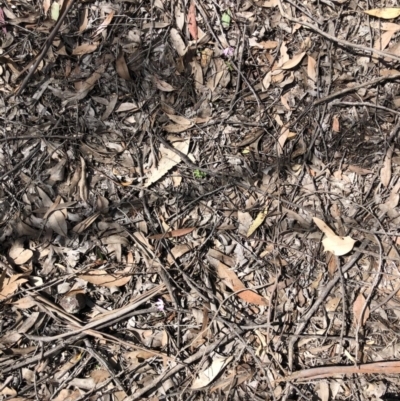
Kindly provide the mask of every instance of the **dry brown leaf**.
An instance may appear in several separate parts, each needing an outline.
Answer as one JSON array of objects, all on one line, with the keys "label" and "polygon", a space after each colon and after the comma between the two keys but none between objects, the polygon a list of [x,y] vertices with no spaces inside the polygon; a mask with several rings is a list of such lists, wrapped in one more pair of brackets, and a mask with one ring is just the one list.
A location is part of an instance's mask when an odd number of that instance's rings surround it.
[{"label": "dry brown leaf", "polygon": [[88,7],[84,7],[80,14],[80,19],[79,32],[81,32],[85,31],[88,25],[88,13],[89,9]]},{"label": "dry brown leaf", "polygon": [[192,68],[192,73],[194,77],[195,85],[196,89],[201,89],[204,83],[204,78],[202,69],[200,64],[197,60],[193,60],[190,64]]},{"label": "dry brown leaf", "polygon": [[17,274],[13,275],[9,278],[5,278],[3,285],[0,292],[0,300],[5,298],[11,295],[17,291],[19,286],[29,280],[26,278],[26,274],[22,273],[24,274]]},{"label": "dry brown leaf", "polygon": [[44,0],[43,3],[43,11],[44,15],[46,15],[49,9],[51,4],[51,0]]},{"label": "dry brown leaf", "polygon": [[170,22],[153,21],[149,23],[144,23],[142,26],[143,30],[148,29],[154,28],[155,29],[161,29],[166,28],[170,26]]},{"label": "dry brown leaf", "polygon": [[214,92],[222,78],[224,74],[224,67],[220,61],[223,61],[219,59],[214,59],[216,60],[211,60],[210,66],[212,70],[215,70],[210,76],[207,81],[207,87],[213,92]]},{"label": "dry brown leaf", "polygon": [[264,130],[262,129],[256,128],[247,133],[246,134],[243,140],[235,144],[234,145],[234,146],[239,147],[247,146],[256,141],[264,134]]},{"label": "dry brown leaf", "polygon": [[217,270],[218,275],[223,281],[225,285],[235,292],[237,296],[246,302],[258,305],[267,306],[269,301],[255,292],[246,288],[244,285],[234,272],[227,267],[223,262],[219,262]]},{"label": "dry brown leaf", "polygon": [[102,121],[105,121],[112,113],[113,112],[116,105],[118,99],[118,95],[116,94],[112,94],[104,112],[101,118]]},{"label": "dry brown leaf", "polygon": [[320,230],[324,233],[326,237],[322,241],[325,251],[331,252],[337,256],[342,256],[350,252],[353,248],[356,241],[349,236],[345,237],[341,237],[335,234],[333,230],[329,227],[321,219],[314,217],[313,220]]},{"label": "dry brown leaf", "polygon": [[183,57],[185,55],[186,51],[186,47],[181,36],[178,31],[174,28],[172,28],[170,32],[170,37],[173,47],[177,52],[179,56]]},{"label": "dry brown leaf", "polygon": [[174,11],[175,13],[175,19],[176,25],[181,32],[183,28],[185,21],[185,14],[182,8],[182,3],[179,1],[177,1],[175,5]]},{"label": "dry brown leaf", "polygon": [[278,156],[281,156],[283,153],[283,148],[287,140],[290,133],[289,129],[284,126],[281,130],[281,134],[278,139],[277,146],[277,152]]},{"label": "dry brown leaf", "polygon": [[91,376],[93,378],[95,383],[98,384],[103,382],[110,377],[110,375],[108,371],[104,369],[95,369],[97,370],[93,370],[90,374],[90,378]]},{"label": "dry brown leaf", "polygon": [[174,230],[161,234],[150,235],[148,238],[149,239],[153,239],[157,240],[165,238],[177,237],[186,235],[192,232],[195,228],[196,227],[193,227],[189,228],[183,228],[175,230]]},{"label": "dry brown leaf", "polygon": [[86,165],[85,161],[83,157],[80,157],[81,165],[80,175],[80,179],[78,183],[79,195],[80,199],[86,202],[88,199],[88,189],[86,181]]},{"label": "dry brown leaf", "polygon": [[263,91],[269,90],[268,89],[271,84],[272,80],[272,71],[269,71],[265,76],[262,81]]},{"label": "dry brown leaf", "polygon": [[383,166],[380,172],[380,176],[381,182],[384,187],[388,187],[389,184],[391,179],[392,171],[392,157],[394,148],[393,144],[387,151],[386,155],[384,159]]},{"label": "dry brown leaf", "polygon": [[[53,401],[74,401],[79,399],[80,397],[81,399],[81,391],[77,388],[74,390],[63,389],[58,393],[57,397],[53,398]],[[24,401],[27,399],[23,399]],[[93,385],[94,387],[94,382]]]},{"label": "dry brown leaf", "polygon": [[280,70],[276,70],[272,72],[272,82],[276,84],[278,84],[282,83],[282,82],[285,77],[285,71]]},{"label": "dry brown leaf", "polygon": [[388,7],[390,8],[380,8],[382,9],[376,8],[378,9],[365,10],[364,12],[369,15],[372,16],[384,19],[392,19],[397,18],[400,14],[400,8],[392,8]]},{"label": "dry brown leaf", "polygon": [[28,309],[35,306],[36,304],[36,302],[30,297],[24,297],[15,302],[13,302],[13,305],[19,309]]},{"label": "dry brown leaf", "polygon": [[181,133],[187,131],[192,126],[177,124],[169,124],[163,127],[163,128],[166,132],[171,133]]},{"label": "dry brown leaf", "polygon": [[180,244],[171,249],[171,254],[168,254],[167,259],[168,262],[171,266],[174,262],[174,258],[176,260],[191,250],[191,248],[189,245],[185,244]]},{"label": "dry brown leaf", "polygon": [[[154,168],[149,172],[147,181],[144,187],[148,187],[163,177],[168,171],[181,162],[181,157],[171,150],[165,147],[161,143],[160,148],[161,158],[159,161],[158,166]],[[180,138],[175,138],[176,139],[172,144],[172,146],[187,156],[189,149],[190,139],[181,140]]]},{"label": "dry brown leaf", "polygon": [[67,213],[65,209],[65,211],[57,210],[50,214],[49,218],[48,218],[46,226],[50,227],[53,231],[60,235],[64,237],[68,237],[67,230],[67,225],[66,221]]},{"label": "dry brown leaf", "polygon": [[210,249],[207,254],[207,257],[210,263],[213,267],[217,269],[218,267],[218,263],[221,262],[225,264],[229,267],[233,267],[235,264],[235,260],[234,258],[223,253],[215,249]]},{"label": "dry brown leaf", "polygon": [[325,308],[327,312],[334,312],[338,309],[337,308],[341,302],[341,298],[339,297],[332,297],[334,298],[330,298],[325,304]]},{"label": "dry brown leaf", "polygon": [[239,224],[238,233],[241,235],[246,236],[253,221],[252,217],[251,217],[250,213],[238,211],[237,217]]},{"label": "dry brown leaf", "polygon": [[[93,271],[89,274],[84,274],[77,276],[81,279],[93,284],[101,286],[110,287],[118,287],[126,285],[131,279],[131,275],[127,275],[128,272],[121,272],[109,274],[104,270],[96,270],[98,271]],[[128,270],[129,271],[130,267]]]},{"label": "dry brown leaf", "polygon": [[395,23],[388,22],[384,22],[373,20],[375,21],[371,21],[371,27],[375,29],[379,29],[383,31],[395,31],[395,32],[400,30],[400,25]]},{"label": "dry brown leaf", "polygon": [[25,249],[23,246],[22,242],[16,241],[12,246],[9,251],[9,257],[14,260],[12,261],[17,265],[21,265],[26,263],[31,259],[33,255],[33,251],[29,249]]},{"label": "dry brown leaf", "polygon": [[101,242],[106,245],[115,244],[117,244],[125,246],[129,246],[129,242],[128,239],[120,235],[116,234],[112,235],[110,235],[106,237],[101,239]]},{"label": "dry brown leaf", "polygon": [[249,40],[249,46],[267,50],[276,48],[278,46],[279,42],[275,41],[264,41],[258,42],[256,37],[250,37]]},{"label": "dry brown leaf", "polygon": [[304,57],[306,53],[307,52],[303,52],[296,55],[291,59],[285,62],[280,68],[284,70],[286,70],[291,69],[295,67],[301,62]]},{"label": "dry brown leaf", "polygon": [[330,390],[329,385],[326,381],[321,381],[319,384],[319,388],[317,391],[317,393],[321,401],[329,401],[330,394]]},{"label": "dry brown leaf", "polygon": [[162,91],[166,92],[170,92],[176,90],[173,86],[162,80],[156,76],[153,76],[153,81],[157,88]]},{"label": "dry brown leaf", "polygon": [[247,364],[239,365],[226,376],[228,377],[221,377],[210,389],[210,393],[212,393],[219,390],[223,392],[229,391],[233,385],[238,386],[246,381],[250,380],[254,374],[254,369]]},{"label": "dry brown leaf", "polygon": [[92,37],[94,37],[102,33],[108,26],[111,22],[115,13],[112,9],[111,12],[106,16],[104,20],[99,26],[93,34]]},{"label": "dry brown leaf", "polygon": [[383,50],[387,47],[395,32],[396,31],[389,31],[391,30],[384,32],[381,36],[377,38],[375,42],[373,47],[374,49]]},{"label": "dry brown leaf", "polygon": [[[101,77],[105,70],[107,66],[106,62],[98,68],[91,76],[81,83],[80,88],[78,92],[74,94],[70,92],[63,92],[56,96],[58,96],[64,99],[62,103],[64,105],[80,100],[85,98],[89,92],[94,86]],[[57,89],[51,88],[53,93],[57,93]]]},{"label": "dry brown leaf", "polygon": [[92,53],[96,50],[97,50],[99,43],[85,43],[83,44],[78,46],[73,49],[72,54],[75,55],[83,55]]},{"label": "dry brown leaf", "polygon": [[116,111],[118,113],[122,112],[126,112],[130,111],[131,112],[140,110],[141,106],[134,102],[125,102],[120,105]]},{"label": "dry brown leaf", "polygon": [[172,114],[168,114],[166,113],[171,121],[172,121],[177,124],[182,125],[192,126],[193,124],[194,123],[190,120],[182,116]]},{"label": "dry brown leaf", "polygon": [[278,5],[279,3],[279,1],[277,0],[264,0],[266,1],[257,2],[256,5],[260,7],[271,8],[272,8]]},{"label": "dry brown leaf", "polygon": [[334,115],[333,117],[332,124],[332,131],[335,132],[340,132],[340,126],[339,117],[338,115]]},{"label": "dry brown leaf", "polygon": [[120,48],[116,60],[116,70],[118,75],[123,79],[130,81],[131,79],[129,70],[125,60],[124,53],[122,48]]},{"label": "dry brown leaf", "polygon": [[75,226],[74,227],[72,231],[78,234],[82,233],[83,232],[88,228],[89,228],[91,224],[93,224],[96,219],[100,216],[100,212],[96,212],[94,215],[90,216]]},{"label": "dry brown leaf", "polygon": [[328,272],[330,277],[332,278],[336,272],[338,267],[337,260],[337,258],[333,256],[330,252],[329,256],[328,267]]},{"label": "dry brown leaf", "polygon": [[199,373],[198,377],[193,381],[191,388],[193,390],[197,390],[207,386],[216,378],[225,367],[229,363],[235,358],[232,356],[227,357],[214,353],[212,357],[212,362],[210,366],[206,369]]},{"label": "dry brown leaf", "polygon": [[311,88],[315,88],[317,80],[317,76],[316,61],[313,57],[309,56],[308,55],[308,59],[307,72],[309,81],[309,85]]},{"label": "dry brown leaf", "polygon": [[363,310],[366,300],[363,294],[359,293],[359,294],[354,302],[353,307],[354,319],[354,323],[356,326],[360,325],[361,327],[364,326],[369,317],[370,313],[370,311],[368,306],[366,307],[362,317],[362,323],[361,320],[361,314]]},{"label": "dry brown leaf", "polygon": [[196,6],[194,0],[192,0],[189,8],[188,15],[188,28],[189,32],[194,40],[198,40],[198,31],[196,19]]}]

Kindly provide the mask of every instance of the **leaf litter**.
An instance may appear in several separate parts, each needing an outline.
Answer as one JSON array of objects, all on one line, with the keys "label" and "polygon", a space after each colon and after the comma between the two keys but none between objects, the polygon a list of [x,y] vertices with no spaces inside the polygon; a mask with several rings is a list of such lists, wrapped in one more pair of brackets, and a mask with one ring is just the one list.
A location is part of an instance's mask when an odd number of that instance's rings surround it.
[{"label": "leaf litter", "polygon": [[26,3],[13,1],[0,5],[0,114],[2,121],[0,156],[0,311],[2,318],[0,337],[0,390],[2,398],[103,399],[131,400],[154,399],[232,400],[347,399],[356,391],[360,400],[383,399],[400,393],[398,348],[399,246],[399,85],[398,8],[383,7],[379,2],[291,2],[281,0],[231,3],[222,2],[157,0],[153,2],[117,1],[94,3],[34,1]]}]

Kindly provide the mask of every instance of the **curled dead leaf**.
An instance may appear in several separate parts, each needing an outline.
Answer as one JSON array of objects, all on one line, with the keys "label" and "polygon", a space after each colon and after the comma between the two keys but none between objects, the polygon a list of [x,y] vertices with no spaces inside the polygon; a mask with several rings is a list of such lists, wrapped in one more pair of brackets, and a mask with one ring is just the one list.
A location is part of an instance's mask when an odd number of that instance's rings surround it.
[{"label": "curled dead leaf", "polygon": [[297,66],[302,60],[306,53],[307,52],[303,52],[296,55],[291,59],[285,62],[280,68],[284,70],[292,69],[293,68]]},{"label": "curled dead leaf", "polygon": [[322,241],[325,251],[331,252],[337,256],[342,256],[350,252],[353,248],[356,241],[349,236],[345,237],[341,237],[335,234],[333,230],[328,226],[321,219],[314,217],[313,220],[320,230],[324,233],[326,237]]}]

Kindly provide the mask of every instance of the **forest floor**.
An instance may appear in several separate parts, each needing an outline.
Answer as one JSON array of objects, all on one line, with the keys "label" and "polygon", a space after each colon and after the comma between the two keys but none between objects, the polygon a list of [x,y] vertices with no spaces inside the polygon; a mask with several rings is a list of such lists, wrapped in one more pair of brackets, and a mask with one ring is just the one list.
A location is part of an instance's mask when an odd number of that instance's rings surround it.
[{"label": "forest floor", "polygon": [[128,0],[92,1],[9,0],[0,4],[0,400],[245,400],[392,400],[400,398],[400,286],[399,255],[400,87],[399,11],[395,1],[322,0],[318,1]]}]

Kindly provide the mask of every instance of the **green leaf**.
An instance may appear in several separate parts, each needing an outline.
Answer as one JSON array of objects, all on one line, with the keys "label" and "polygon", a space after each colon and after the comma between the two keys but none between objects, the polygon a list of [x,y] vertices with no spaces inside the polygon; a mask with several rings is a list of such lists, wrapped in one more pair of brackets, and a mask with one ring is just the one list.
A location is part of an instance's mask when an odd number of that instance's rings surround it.
[{"label": "green leaf", "polygon": [[229,10],[225,12],[224,12],[221,19],[221,22],[224,29],[229,29],[231,20],[231,14]]},{"label": "green leaf", "polygon": [[53,2],[51,6],[51,19],[57,21],[59,17],[60,10],[60,6],[58,2]]}]

